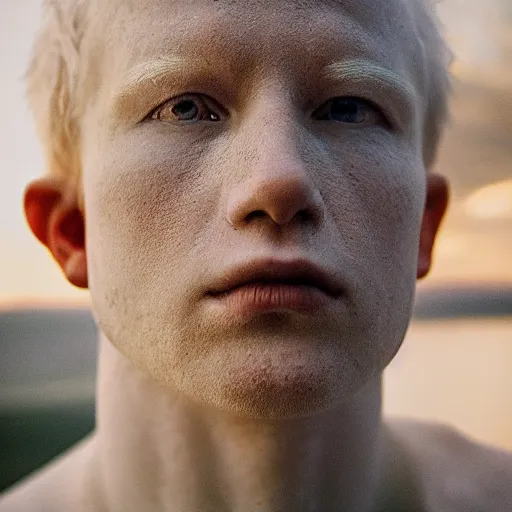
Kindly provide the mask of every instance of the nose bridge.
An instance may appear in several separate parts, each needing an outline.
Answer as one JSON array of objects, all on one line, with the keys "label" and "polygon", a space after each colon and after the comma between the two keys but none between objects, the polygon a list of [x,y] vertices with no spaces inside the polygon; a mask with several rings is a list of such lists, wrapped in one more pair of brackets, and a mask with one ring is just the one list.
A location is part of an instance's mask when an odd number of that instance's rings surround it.
[{"label": "nose bridge", "polygon": [[295,175],[295,179],[307,176],[308,172],[302,154],[305,148],[301,147],[299,130],[296,125],[296,120],[290,115],[286,117],[284,115],[280,118],[268,119],[257,127],[260,135],[252,138],[252,142],[247,142],[253,146],[254,161],[248,162],[253,179],[282,179],[286,177],[291,178]]},{"label": "nose bridge", "polygon": [[283,79],[275,79],[269,81],[258,90],[247,107],[241,127],[241,136],[245,141],[246,147],[250,149],[249,155],[263,163],[266,158],[275,158],[279,156],[284,160],[300,160],[300,145],[301,131],[299,115],[292,94]]},{"label": "nose bridge", "polygon": [[323,218],[320,195],[304,157],[305,145],[303,130],[289,95],[278,90],[257,99],[241,125],[239,135],[241,157],[237,174],[239,178],[234,188],[229,195],[228,218],[232,225],[246,223],[252,217],[265,217],[280,225],[284,225],[297,218],[318,222]]}]

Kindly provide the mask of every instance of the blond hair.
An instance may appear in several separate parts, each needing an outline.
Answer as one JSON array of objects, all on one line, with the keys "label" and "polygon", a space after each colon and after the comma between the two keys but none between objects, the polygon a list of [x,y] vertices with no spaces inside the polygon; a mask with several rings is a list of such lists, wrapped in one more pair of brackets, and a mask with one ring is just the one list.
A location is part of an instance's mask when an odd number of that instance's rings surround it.
[{"label": "blond hair", "polygon": [[27,73],[27,93],[29,104],[35,118],[37,131],[43,145],[47,162],[47,173],[55,177],[62,178],[77,185],[80,176],[80,138],[79,121],[83,107],[78,100],[78,88],[80,69],[81,44],[85,35],[87,23],[86,16],[89,0],[43,0],[44,17],[43,26],[35,42],[31,61]]},{"label": "blond hair", "polygon": [[[53,176],[66,179],[72,186],[76,186],[81,179],[80,136],[80,121],[85,105],[85,98],[80,93],[82,45],[88,26],[88,7],[91,0],[42,0],[45,16],[43,26],[36,40],[30,65],[27,73],[28,99],[47,158],[47,173]],[[424,159],[427,169],[431,166],[435,157],[440,135],[447,115],[447,103],[450,87],[448,67],[451,56],[440,33],[438,20],[429,0],[403,0],[410,7],[425,62],[428,101],[426,121],[424,129]]]}]

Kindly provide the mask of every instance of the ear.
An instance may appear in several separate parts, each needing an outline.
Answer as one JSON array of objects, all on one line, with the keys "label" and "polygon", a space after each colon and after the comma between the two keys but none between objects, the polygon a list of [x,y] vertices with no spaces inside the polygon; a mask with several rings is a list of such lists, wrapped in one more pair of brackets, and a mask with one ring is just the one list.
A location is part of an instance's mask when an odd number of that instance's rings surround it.
[{"label": "ear", "polygon": [[429,173],[427,177],[427,194],[425,207],[421,229],[419,251],[417,277],[419,279],[424,278],[430,270],[432,262],[432,256],[435,240],[440,226],[446,212],[449,201],[449,189],[447,181],[443,176],[433,173]]},{"label": "ear", "polygon": [[24,208],[27,221],[32,231],[39,241],[47,247],[63,271],[70,283],[80,288],[88,288],[87,265],[85,239],[85,225],[84,216],[78,205],[78,199],[75,194],[69,194],[69,186],[61,181],[50,178],[44,178],[30,183],[25,190],[24,199]]}]

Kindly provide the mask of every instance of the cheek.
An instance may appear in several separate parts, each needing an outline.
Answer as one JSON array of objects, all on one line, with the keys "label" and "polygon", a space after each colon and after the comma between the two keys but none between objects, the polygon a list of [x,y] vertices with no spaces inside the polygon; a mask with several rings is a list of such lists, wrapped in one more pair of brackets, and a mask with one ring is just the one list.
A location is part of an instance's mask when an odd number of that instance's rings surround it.
[{"label": "cheek", "polygon": [[385,248],[390,249],[394,248],[399,252],[411,249],[410,245],[418,246],[421,221],[425,197],[426,172],[420,160],[405,152],[400,155],[385,155],[374,163],[371,174],[365,182],[364,192],[363,196],[368,205],[368,216],[374,235],[374,241],[383,249],[381,254],[387,254]]},{"label": "cheek", "polygon": [[211,188],[206,186],[201,171],[201,154],[187,151],[187,159],[177,158],[183,152],[178,148],[170,148],[168,144],[146,144],[138,136],[122,142],[111,143],[108,148],[102,148],[101,157],[90,163],[86,173],[85,188],[87,219],[88,257],[90,268],[91,294],[96,289],[101,290],[109,303],[118,302],[124,297],[141,301],[141,305],[158,299],[158,290],[170,295],[174,288],[179,288],[179,280],[186,277],[187,266],[195,251],[210,212],[212,192]]},{"label": "cheek", "polygon": [[[376,340],[382,337],[390,341],[382,345],[382,360],[387,363],[400,342],[408,324],[415,286],[419,240],[426,185],[426,173],[420,155],[411,144],[390,144],[386,137],[376,138],[358,146],[354,142],[352,151],[338,153],[341,177],[327,186],[325,199],[332,215],[336,239],[335,245],[343,248],[353,269],[354,295],[361,315]],[[369,352],[375,354],[375,347],[371,346]]]},{"label": "cheek", "polygon": [[354,140],[350,151],[338,153],[341,170],[341,176],[333,183],[328,183],[327,190],[335,191],[328,198],[336,225],[341,226],[345,233],[340,232],[339,237],[345,237],[345,243],[354,257],[368,259],[368,264],[389,267],[395,272],[402,262],[414,260],[418,244],[425,195],[426,173],[419,150],[408,141],[398,142],[386,135],[376,136],[359,141]]},{"label": "cheek", "polygon": [[[368,186],[370,193],[367,199],[370,206],[369,215],[374,234],[373,240],[376,253],[384,256],[382,262],[387,272],[401,273],[407,279],[412,273],[415,280],[422,215],[425,201],[426,179],[426,172],[420,158],[414,159],[413,155],[409,158],[405,158],[408,153],[404,152],[400,157],[391,155],[381,163],[395,171],[391,173],[384,173],[380,177],[379,172],[383,167],[375,166],[376,172],[373,182],[373,186]],[[384,257],[390,255],[389,261]]]},{"label": "cheek", "polygon": [[368,206],[366,224],[368,244],[368,266],[375,274],[371,276],[375,290],[380,289],[379,306],[382,316],[383,326],[388,324],[390,332],[405,329],[408,323],[416,284],[420,230],[424,202],[426,181],[426,172],[420,160],[405,149],[400,154],[387,154],[374,163],[371,174],[365,181],[361,196]]}]

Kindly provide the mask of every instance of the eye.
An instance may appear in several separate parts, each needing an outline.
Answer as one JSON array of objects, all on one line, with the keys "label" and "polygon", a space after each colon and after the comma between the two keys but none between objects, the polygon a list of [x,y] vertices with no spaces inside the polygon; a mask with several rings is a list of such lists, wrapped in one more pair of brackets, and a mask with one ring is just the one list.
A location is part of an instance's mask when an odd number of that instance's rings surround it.
[{"label": "eye", "polygon": [[187,94],[170,100],[159,107],[150,115],[151,119],[169,123],[195,123],[201,121],[219,122],[222,116],[218,112],[222,110],[212,99],[200,94]]},{"label": "eye", "polygon": [[325,120],[338,122],[348,124],[359,124],[374,125],[386,123],[386,118],[379,108],[368,101],[360,98],[352,97],[338,97],[330,100],[316,111],[315,116],[318,120]]}]

